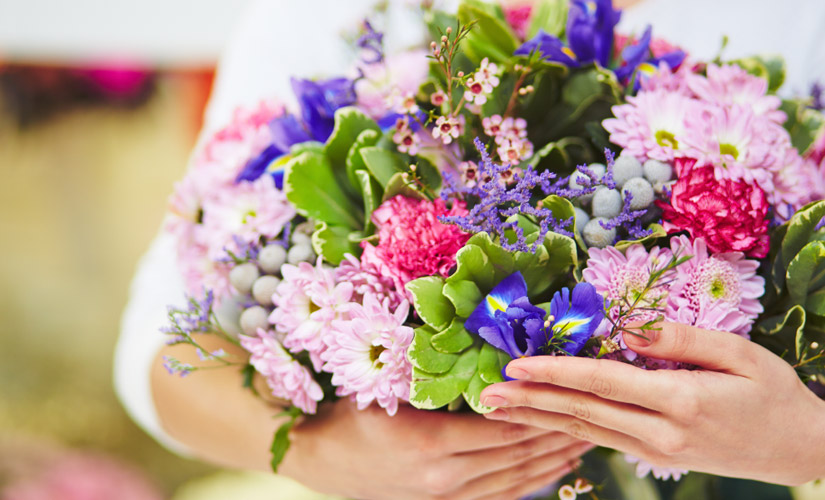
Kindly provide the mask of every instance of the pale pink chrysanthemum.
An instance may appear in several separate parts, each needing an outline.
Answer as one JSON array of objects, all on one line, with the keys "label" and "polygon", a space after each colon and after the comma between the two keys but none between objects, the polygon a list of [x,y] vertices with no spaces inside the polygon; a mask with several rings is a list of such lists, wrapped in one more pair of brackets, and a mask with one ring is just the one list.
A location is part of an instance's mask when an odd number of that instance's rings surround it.
[{"label": "pale pink chrysanthemum", "polygon": [[779,109],[782,100],[774,95],[767,95],[768,89],[768,83],[766,79],[749,74],[746,70],[737,65],[721,65],[709,64],[706,68],[707,77],[696,73],[688,76],[687,83],[692,92],[701,100],[720,106],[728,107],[733,106],[742,106],[748,108],[757,116],[762,116],[778,124],[782,124],[786,119],[786,114]]},{"label": "pale pink chrysanthemum", "polygon": [[307,414],[315,414],[317,409],[317,403],[323,399],[323,390],[313,377],[311,372],[292,357],[278,341],[274,333],[259,328],[256,336],[241,335],[239,339],[242,347],[250,353],[250,363],[258,373],[264,376],[273,396],[278,398],[287,400]]},{"label": "pale pink chrysanthemum", "polygon": [[688,470],[676,468],[672,468],[656,466],[642,459],[631,455],[625,454],[625,458],[628,463],[637,464],[636,469],[636,476],[639,478],[643,478],[652,473],[655,478],[661,480],[668,480],[672,478],[675,481],[679,481],[683,475],[688,474]]},{"label": "pale pink chrysanthemum", "polygon": [[353,396],[359,409],[364,409],[375,400],[390,416],[396,413],[399,401],[408,401],[412,374],[412,367],[406,354],[414,335],[413,328],[404,325],[409,313],[409,302],[403,301],[393,312],[388,305],[388,301],[380,302],[373,294],[366,294],[361,305],[356,303],[351,306],[348,320],[335,320],[332,324],[332,334],[325,337],[328,348],[322,355],[325,371],[332,373],[332,382],[336,387],[338,396]]},{"label": "pale pink chrysanthemum", "polygon": [[353,302],[360,302],[368,293],[375,296],[382,302],[388,299],[389,309],[395,309],[404,299],[405,295],[396,290],[395,283],[391,277],[384,275],[374,266],[367,263],[363,263],[351,254],[346,254],[344,259],[335,270],[335,278],[337,282],[347,282],[353,284]]},{"label": "pale pink chrysanthemum", "polygon": [[682,153],[684,147],[680,139],[687,130],[684,118],[689,112],[701,106],[697,101],[682,94],[663,90],[655,90],[647,92],[641,91],[635,96],[628,97],[628,104],[619,105],[612,108],[615,118],[606,119],[601,123],[610,134],[610,141],[622,147],[625,153],[632,155],[641,161],[648,159],[654,159],[665,162],[673,161],[675,155]]},{"label": "pale pink chrysanthemum", "polygon": [[254,241],[262,236],[271,239],[277,237],[285,226],[296,214],[294,206],[288,202],[284,193],[276,188],[273,178],[267,174],[250,183],[246,181],[227,186],[216,193],[214,197],[205,201],[203,209],[203,224],[208,236],[210,251],[213,257],[220,257],[223,253],[224,248],[234,249],[233,237],[238,237],[245,241]]},{"label": "pale pink chrysanthemum", "polygon": [[192,242],[188,244],[180,244],[177,249],[178,255],[177,260],[186,293],[192,296],[196,296],[202,293],[204,289],[212,291],[217,305],[234,294],[229,278],[230,266],[226,263],[212,258],[206,245]]},{"label": "pale pink chrysanthemum", "polygon": [[663,62],[658,66],[652,74],[640,79],[640,89],[647,92],[657,90],[662,90],[672,93],[676,93],[690,97],[694,97],[687,83],[689,75],[694,74],[690,69],[694,66],[690,61],[685,61],[680,65],[678,70],[673,71],[667,63]]},{"label": "pale pink chrysanthemum", "polygon": [[745,258],[741,252],[733,252],[710,255],[705,242],[701,237],[691,242],[689,238],[683,235],[671,240],[671,249],[675,255],[692,257],[678,267],[671,288],[665,317],[678,321],[706,328],[727,331],[745,336],[749,333],[753,322],[763,310],[759,300],[765,290],[765,280],[756,273],[759,266],[758,261]]},{"label": "pale pink chrysanthemum", "polygon": [[294,353],[307,351],[316,370],[320,371],[322,364],[321,356],[326,347],[324,337],[329,333],[332,320],[346,319],[353,291],[353,285],[349,283],[336,283],[333,270],[322,265],[322,259],[320,258],[315,266],[305,262],[296,265],[285,264],[281,269],[283,278],[272,298],[275,308],[268,319],[280,333],[284,333],[283,345]]}]

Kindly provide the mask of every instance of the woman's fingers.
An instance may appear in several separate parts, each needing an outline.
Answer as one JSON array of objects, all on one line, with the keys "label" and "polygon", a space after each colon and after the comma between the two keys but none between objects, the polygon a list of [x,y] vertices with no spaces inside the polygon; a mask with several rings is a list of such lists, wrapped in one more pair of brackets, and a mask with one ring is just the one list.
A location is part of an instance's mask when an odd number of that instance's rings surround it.
[{"label": "woman's fingers", "polygon": [[577,419],[568,415],[543,411],[525,407],[521,408],[500,408],[484,416],[489,419],[504,420],[566,433],[580,440],[590,442],[604,447],[611,448],[638,456],[645,457],[651,456],[653,450],[640,440],[626,434]]},{"label": "woman's fingers", "polygon": [[541,436],[508,446],[461,454],[451,457],[449,464],[444,465],[448,473],[452,473],[457,477],[461,477],[469,480],[519,465],[538,456],[547,455],[577,444],[583,444],[578,439],[561,432],[550,432]]},{"label": "woman's fingers", "polygon": [[707,369],[742,375],[749,373],[749,369],[756,354],[755,345],[739,335],[724,332],[712,331],[677,323],[663,322],[656,325],[662,329],[644,332],[649,341],[632,335],[625,335],[624,340],[632,350],[651,357],[697,365]]},{"label": "woman's fingers", "polygon": [[428,427],[438,431],[433,433],[433,442],[453,453],[469,452],[502,447],[529,440],[547,433],[546,430],[511,423],[490,421],[473,414],[458,415],[454,414],[438,414],[442,421]]},{"label": "woman's fingers", "polygon": [[565,414],[585,422],[591,423],[604,428],[614,430],[643,440],[658,430],[662,423],[661,414],[638,406],[604,399],[588,393],[541,383],[516,381],[496,384],[486,389],[481,396],[482,404],[493,407],[527,407],[558,414]]},{"label": "woman's fingers", "polygon": [[[514,379],[544,383],[590,393],[602,398],[636,405],[658,411],[663,411],[670,407],[667,396],[672,393],[671,379],[659,376],[655,372],[643,370],[620,361],[562,356],[536,356],[513,360],[507,366],[507,374]],[[481,396],[487,395],[491,388],[487,388]]]},{"label": "woman's fingers", "polygon": [[[468,482],[460,489],[447,496],[451,499],[464,500],[483,498],[499,498],[495,495],[501,495],[533,481],[543,478],[543,483],[526,493],[534,491],[553,481],[551,476],[556,475],[562,476],[571,471],[574,464],[581,455],[593,447],[591,443],[576,443],[565,448],[538,456],[503,470],[495,472]],[[506,496],[501,498],[519,498]]]},{"label": "woman's fingers", "polygon": [[486,495],[477,500],[513,500],[523,498],[539,491],[551,484],[558,481],[572,471],[571,466],[564,466],[547,473],[529,479],[505,491]]}]

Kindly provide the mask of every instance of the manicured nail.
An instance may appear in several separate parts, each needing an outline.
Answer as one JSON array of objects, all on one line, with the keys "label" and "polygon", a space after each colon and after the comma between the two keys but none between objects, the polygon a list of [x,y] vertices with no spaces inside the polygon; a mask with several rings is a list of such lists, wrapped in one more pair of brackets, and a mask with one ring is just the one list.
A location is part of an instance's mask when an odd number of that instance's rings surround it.
[{"label": "manicured nail", "polygon": [[530,374],[526,371],[520,368],[515,367],[511,367],[507,366],[507,375],[512,378],[518,380],[529,380]]},{"label": "manicured nail", "polygon": [[482,404],[486,406],[495,408],[498,407],[505,406],[509,403],[505,398],[497,395],[491,395],[483,398]]},{"label": "manicured nail", "polygon": [[509,412],[505,409],[500,408],[486,414],[485,413],[485,417],[492,420],[509,420]]}]

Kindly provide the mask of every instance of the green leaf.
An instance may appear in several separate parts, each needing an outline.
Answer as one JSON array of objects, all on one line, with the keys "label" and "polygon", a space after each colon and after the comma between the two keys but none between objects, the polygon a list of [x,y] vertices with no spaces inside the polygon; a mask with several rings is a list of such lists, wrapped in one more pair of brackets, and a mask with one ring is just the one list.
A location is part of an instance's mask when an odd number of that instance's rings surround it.
[{"label": "green leaf", "polygon": [[416,171],[419,178],[425,185],[435,192],[438,192],[442,184],[442,177],[440,172],[436,166],[427,159],[419,156],[416,163]]},{"label": "green leaf", "polygon": [[739,59],[732,62],[738,65],[754,76],[757,76],[768,81],[770,93],[775,93],[781,86],[784,82],[786,74],[786,67],[785,62],[781,55],[777,54],[761,55]]},{"label": "green leaf", "polygon": [[808,104],[807,100],[784,100],[781,105],[780,109],[785,112],[788,118],[783,125],[790,134],[793,146],[802,154],[806,153],[813,143],[825,124],[825,115],[812,109],[808,108]]},{"label": "green leaf", "polygon": [[329,159],[336,168],[344,166],[347,158],[348,153],[360,134],[366,130],[371,130],[379,134],[380,129],[374,121],[361,111],[354,107],[346,107],[336,110],[334,117],[334,128],[325,146],[325,153]]},{"label": "green leaf", "polygon": [[647,227],[653,232],[649,236],[635,240],[623,240],[616,243],[615,248],[623,253],[628,248],[639,243],[644,245],[651,243],[660,238],[667,236],[667,233],[661,225],[654,223]]},{"label": "green leaf", "polygon": [[787,271],[787,286],[793,303],[804,307],[807,312],[825,316],[825,241],[813,241],[802,248],[789,265]]},{"label": "green leaf", "polygon": [[317,255],[323,256],[324,260],[333,265],[338,265],[344,258],[345,254],[349,253],[356,257],[360,257],[361,249],[359,245],[350,239],[351,229],[343,226],[329,226],[326,222],[318,221],[311,238],[313,249]]},{"label": "green leaf", "polygon": [[811,239],[817,226],[825,215],[825,200],[807,205],[795,213],[789,222],[787,232],[781,246],[780,253],[784,267],[787,268],[790,263],[797,254]]},{"label": "green leaf", "polygon": [[447,281],[454,282],[465,280],[472,281],[477,285],[479,290],[491,290],[496,284],[494,279],[495,273],[489,263],[489,259],[482,249],[478,246],[468,244],[459,250],[456,256],[456,261],[457,267],[455,273]]},{"label": "green leaf", "polygon": [[480,403],[480,395],[483,390],[491,384],[488,383],[483,380],[478,372],[473,375],[473,376],[463,394],[464,399],[475,413],[483,414],[491,412],[493,408],[484,405]]},{"label": "green leaf", "polygon": [[448,404],[460,397],[469,384],[476,372],[479,352],[479,348],[470,348],[460,355],[457,361],[447,373],[435,375],[413,368],[413,377],[410,394],[410,403],[415,407],[421,409],[436,409]]},{"label": "green leaf", "polygon": [[360,149],[361,156],[367,168],[370,172],[378,181],[382,187],[386,188],[393,176],[407,171],[406,166],[399,155],[376,146],[365,147]]},{"label": "green leaf", "polygon": [[284,414],[290,417],[287,421],[278,428],[274,435],[270,449],[271,453],[271,461],[270,463],[273,473],[277,473],[279,467],[283,459],[291,444],[289,434],[301,413],[299,409],[293,407]]},{"label": "green leaf", "polygon": [[431,342],[435,332],[432,328],[426,326],[415,329],[414,338],[408,350],[408,356],[413,366],[419,370],[432,374],[440,374],[445,373],[450,370],[459,358],[459,354],[441,352],[434,349]]},{"label": "green leaf", "polygon": [[[485,232],[476,234],[469,239],[465,246],[474,245],[480,247],[488,259],[489,266],[494,270],[494,282],[496,284],[514,272],[514,257],[512,253],[493,242],[489,234]],[[484,293],[487,293],[493,288],[480,290]]]},{"label": "green leaf", "polygon": [[423,193],[413,188],[402,173],[397,173],[390,178],[390,179],[384,190],[384,194],[382,200],[385,201],[396,196],[401,195],[411,198],[424,200],[427,199]]},{"label": "green leaf", "polygon": [[411,281],[406,284],[406,289],[412,294],[414,306],[416,311],[423,321],[437,331],[445,330],[450,324],[455,316],[455,309],[451,303],[442,293],[444,282],[443,278],[432,276],[427,276]]},{"label": "green leaf", "polygon": [[365,147],[375,146],[381,137],[380,133],[370,129],[361,132],[348,152],[346,159],[346,168],[347,176],[352,186],[358,188],[359,182],[355,172],[359,170],[368,170],[359,151]]},{"label": "green leaf", "polygon": [[444,296],[448,298],[455,308],[456,314],[462,318],[467,318],[475,309],[482,300],[483,296],[478,287],[473,281],[465,280],[450,280],[448,279],[444,286],[443,291]]},{"label": "green leaf", "polygon": [[486,383],[491,384],[503,382],[502,370],[512,358],[506,353],[496,348],[489,344],[485,343],[481,348],[479,359],[478,371],[480,376]]},{"label": "green leaf", "polygon": [[459,6],[458,17],[461,24],[468,24],[475,21],[474,25],[462,44],[462,49],[472,62],[478,64],[483,58],[488,57],[492,62],[501,63],[508,61],[518,46],[518,39],[504,20],[494,16],[479,6],[464,2]]},{"label": "green leaf", "polygon": [[572,106],[578,106],[579,104],[588,100],[594,96],[602,93],[602,84],[600,80],[599,73],[595,71],[586,71],[574,74],[567,82],[562,89],[562,99],[568,104]]},{"label": "green leaf", "polygon": [[377,180],[364,170],[357,170],[355,173],[362,196],[364,205],[364,233],[369,234],[373,233],[374,226],[371,220],[372,212],[380,205],[383,194],[383,190]]},{"label": "green leaf", "polygon": [[[532,277],[530,269],[522,271],[528,284],[531,296],[537,296],[544,292],[551,284],[567,277],[570,270],[578,264],[578,257],[576,243],[572,238],[550,231],[545,237],[543,248],[546,250],[547,262],[541,265],[541,269],[537,272],[538,276]],[[535,281],[531,288],[531,280]]]},{"label": "green leaf", "polygon": [[353,203],[340,186],[338,181],[327,158],[320,154],[307,151],[290,160],[285,168],[284,187],[284,192],[288,200],[295,205],[297,212],[306,217],[311,217],[332,225],[346,226],[356,230],[362,228],[363,213],[361,208]]},{"label": "green leaf", "polygon": [[531,15],[531,21],[527,31],[527,39],[531,39],[541,30],[560,38],[564,32],[568,14],[569,4],[568,0],[542,0],[533,3]]},{"label": "green leaf", "polygon": [[470,347],[474,342],[473,336],[465,329],[463,320],[455,317],[449,327],[441,332],[434,335],[431,340],[432,347],[439,352],[448,353],[459,353]]},{"label": "green leaf", "polygon": [[542,200],[542,207],[549,209],[553,213],[553,217],[559,220],[566,220],[575,217],[575,211],[571,202],[564,198],[555,195],[551,195]]}]

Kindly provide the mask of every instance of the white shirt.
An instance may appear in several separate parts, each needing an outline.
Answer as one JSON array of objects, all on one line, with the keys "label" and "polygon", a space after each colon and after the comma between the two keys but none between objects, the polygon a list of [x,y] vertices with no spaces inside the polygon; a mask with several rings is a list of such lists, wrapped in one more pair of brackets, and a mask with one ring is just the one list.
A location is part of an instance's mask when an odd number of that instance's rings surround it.
[{"label": "white shirt", "polygon": [[[289,76],[305,77],[346,74],[355,53],[341,39],[341,33],[356,26],[369,10],[373,0],[255,0],[244,15],[220,63],[213,94],[206,112],[202,138],[211,131],[227,123],[237,106],[251,107],[262,99],[274,97],[287,101],[292,98]],[[788,63],[786,91],[804,92],[815,79],[825,80],[825,0],[648,0],[624,12],[619,28],[625,32],[641,32],[647,24],[652,24],[654,37],[662,37],[686,49],[698,59],[711,59],[717,54],[723,34],[730,35],[730,42],[722,58],[729,59],[757,53],[778,52],[785,56]],[[166,324],[166,306],[184,304],[183,286],[176,263],[175,243],[170,235],[161,233],[141,260],[131,287],[130,300],[122,317],[121,334],[115,354],[114,379],[117,394],[129,414],[146,432],[171,449],[180,452],[184,449],[168,437],[161,428],[155,411],[149,383],[150,366],[165,339],[157,330]],[[407,47],[419,41],[419,21],[405,8],[406,0],[391,2],[385,38],[389,52]]]}]

